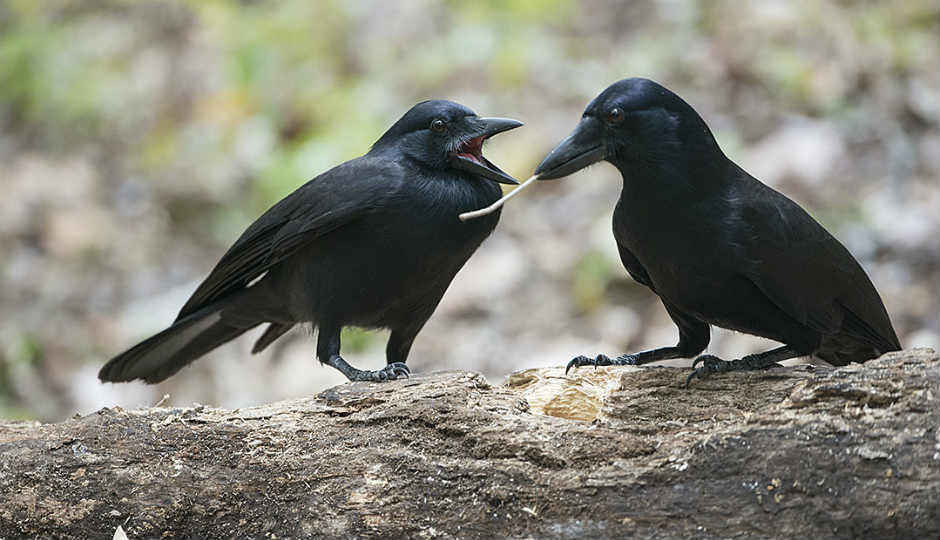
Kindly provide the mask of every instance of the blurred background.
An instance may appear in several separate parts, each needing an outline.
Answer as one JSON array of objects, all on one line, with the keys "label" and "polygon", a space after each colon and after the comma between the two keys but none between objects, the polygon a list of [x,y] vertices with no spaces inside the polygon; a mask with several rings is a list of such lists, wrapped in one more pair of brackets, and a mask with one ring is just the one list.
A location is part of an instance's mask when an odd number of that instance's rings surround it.
[{"label": "blurred background", "polygon": [[[441,2],[318,1],[0,1],[0,417],[54,420],[116,404],[127,408],[151,405],[170,393],[169,404],[237,407],[286,397],[310,395],[345,379],[316,362],[310,330],[296,330],[256,357],[248,353],[257,331],[221,348],[161,385],[98,383],[95,373],[107,359],[167,325],[199,282],[244,228],[271,204],[327,168],[363,153],[408,107],[426,98],[453,98],[482,114],[518,117],[527,127],[491,140],[486,156],[522,180],[575,124],[587,102],[609,84],[627,76],[651,77],[679,93],[705,117],[728,155],[754,175],[802,204],[853,252],[876,283],[905,347],[940,343],[940,4],[935,0],[895,2],[609,2],[592,0]],[[676,332],[655,296],[629,279],[618,260],[609,222],[622,182],[614,168],[603,163],[564,180],[537,184],[507,205],[500,226],[458,276],[412,350],[409,362],[414,372],[456,368],[481,371],[495,384],[515,369],[564,364],[575,354],[619,353],[675,344]],[[344,356],[358,367],[382,367],[386,334],[349,330],[344,336]],[[772,343],[715,329],[710,350],[730,358],[772,347]]]}]

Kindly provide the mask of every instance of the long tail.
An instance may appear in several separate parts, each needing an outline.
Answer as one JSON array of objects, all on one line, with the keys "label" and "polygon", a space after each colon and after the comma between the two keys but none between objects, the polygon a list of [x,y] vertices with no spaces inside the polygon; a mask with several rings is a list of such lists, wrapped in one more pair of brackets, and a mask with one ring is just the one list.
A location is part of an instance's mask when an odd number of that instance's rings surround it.
[{"label": "long tail", "polygon": [[222,300],[176,322],[165,330],[151,337],[112,359],[103,366],[98,374],[99,380],[113,382],[123,382],[139,379],[151,384],[163,381],[190,363],[222,344],[231,340],[264,321],[250,322],[224,317],[224,311],[231,303],[226,300]]}]

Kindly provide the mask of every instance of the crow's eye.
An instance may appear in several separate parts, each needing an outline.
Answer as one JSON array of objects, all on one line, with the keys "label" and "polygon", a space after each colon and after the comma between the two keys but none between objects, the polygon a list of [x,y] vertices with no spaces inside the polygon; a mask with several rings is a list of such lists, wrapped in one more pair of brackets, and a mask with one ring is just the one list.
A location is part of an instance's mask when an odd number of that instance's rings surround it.
[{"label": "crow's eye", "polygon": [[616,125],[621,123],[624,119],[624,113],[622,109],[618,108],[614,108],[608,113],[607,118],[608,123],[612,125]]},{"label": "crow's eye", "polygon": [[432,131],[440,133],[445,131],[446,127],[445,121],[441,119],[436,119],[431,122],[430,127]]}]

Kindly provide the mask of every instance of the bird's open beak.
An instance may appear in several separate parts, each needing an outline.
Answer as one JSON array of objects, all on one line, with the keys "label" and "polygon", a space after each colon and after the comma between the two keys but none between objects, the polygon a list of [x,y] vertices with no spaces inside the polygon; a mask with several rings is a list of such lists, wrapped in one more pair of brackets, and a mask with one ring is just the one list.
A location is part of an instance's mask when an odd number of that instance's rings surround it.
[{"label": "bird's open beak", "polygon": [[547,180],[561,178],[606,158],[606,147],[604,141],[603,125],[600,121],[592,117],[586,116],[580,122],[573,132],[554,149],[548,155],[536,168],[535,173],[540,180]]},{"label": "bird's open beak", "polygon": [[522,122],[505,118],[471,118],[467,119],[472,138],[463,143],[454,151],[450,155],[449,159],[451,166],[504,184],[518,184],[519,182],[493,164],[482,155],[482,149],[483,141],[496,134],[522,126]]}]

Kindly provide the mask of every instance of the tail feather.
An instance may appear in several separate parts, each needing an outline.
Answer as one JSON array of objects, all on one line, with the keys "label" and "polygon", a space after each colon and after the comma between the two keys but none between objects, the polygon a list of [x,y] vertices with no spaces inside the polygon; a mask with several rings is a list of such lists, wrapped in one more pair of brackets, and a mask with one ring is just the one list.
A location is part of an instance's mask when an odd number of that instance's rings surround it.
[{"label": "tail feather", "polygon": [[247,325],[243,324],[234,325],[223,317],[222,307],[218,306],[192,314],[112,359],[103,366],[98,374],[100,381],[123,382],[139,379],[151,384],[162,381],[174,374],[188,364],[220,345],[233,339],[262,322]]},{"label": "tail feather", "polygon": [[886,311],[882,308],[883,317],[880,321],[876,318],[870,321],[863,319],[848,307],[839,302],[844,312],[843,326],[842,331],[854,337],[878,351],[878,355],[891,351],[896,351],[901,349],[899,340],[888,318]]},{"label": "tail feather", "polygon": [[295,325],[289,324],[271,323],[265,331],[263,335],[257,340],[252,349],[252,355],[262,351],[282,335],[291,329]]}]

